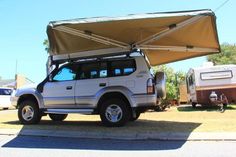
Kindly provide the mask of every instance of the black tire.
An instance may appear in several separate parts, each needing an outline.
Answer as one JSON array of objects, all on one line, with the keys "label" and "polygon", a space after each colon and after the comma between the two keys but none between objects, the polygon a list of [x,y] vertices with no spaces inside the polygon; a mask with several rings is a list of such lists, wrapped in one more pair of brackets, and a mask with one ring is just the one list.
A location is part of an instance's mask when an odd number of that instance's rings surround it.
[{"label": "black tire", "polygon": [[4,108],[2,109],[4,110],[8,110],[10,108],[6,107]]},{"label": "black tire", "polygon": [[[127,103],[121,99],[118,99],[114,98],[116,99],[111,99],[103,102],[100,109],[100,117],[103,124],[104,125],[110,127],[118,127],[123,126],[129,121],[130,117],[131,114]],[[114,113],[118,112],[118,115],[114,115],[113,119],[111,114],[110,114],[108,110],[110,110],[109,109],[113,111],[111,112]],[[116,119],[114,118],[116,116],[117,116]]]},{"label": "black tire", "polygon": [[192,103],[192,107],[195,108],[196,108],[197,103],[193,102]]},{"label": "black tire", "polygon": [[[40,122],[41,118],[42,117],[37,103],[31,100],[24,100],[26,101],[22,101],[19,105],[18,112],[18,117],[19,121],[23,124],[36,124]],[[28,115],[27,113],[28,111]]]},{"label": "black tire", "polygon": [[223,103],[223,107],[226,108],[227,108],[228,103],[227,105],[227,103]]},{"label": "black tire", "polygon": [[69,114],[49,114],[49,117],[54,121],[61,121],[65,120],[68,115]]},{"label": "black tire", "polygon": [[160,105],[159,105],[155,107],[154,110],[154,111],[158,112],[162,111],[162,109]]},{"label": "black tire", "polygon": [[141,113],[137,112],[136,111],[136,116],[135,117],[131,116],[130,117],[130,121],[135,121],[139,118]]}]

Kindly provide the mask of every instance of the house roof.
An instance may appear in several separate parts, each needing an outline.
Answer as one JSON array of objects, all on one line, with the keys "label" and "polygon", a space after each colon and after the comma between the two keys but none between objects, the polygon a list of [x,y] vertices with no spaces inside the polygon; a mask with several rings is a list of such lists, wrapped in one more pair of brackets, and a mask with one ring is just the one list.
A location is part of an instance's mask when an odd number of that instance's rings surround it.
[{"label": "house roof", "polygon": [[0,87],[7,86],[15,86],[15,79],[7,79],[1,80],[0,78]]}]

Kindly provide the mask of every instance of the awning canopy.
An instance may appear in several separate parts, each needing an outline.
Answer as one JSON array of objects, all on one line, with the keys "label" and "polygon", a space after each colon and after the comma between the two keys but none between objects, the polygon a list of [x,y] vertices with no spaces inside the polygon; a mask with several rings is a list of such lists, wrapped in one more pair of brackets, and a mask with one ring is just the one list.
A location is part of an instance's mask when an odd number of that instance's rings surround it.
[{"label": "awning canopy", "polygon": [[130,15],[123,17],[108,17],[88,18],[50,22],[47,28],[47,32],[49,41],[49,54],[55,58],[53,59],[63,59],[77,57],[84,57],[94,55],[103,55],[131,51],[134,49],[139,49],[143,51],[148,58],[151,65],[157,65],[185,59],[220,52],[220,48],[218,38],[216,26],[216,18],[214,14],[211,10],[198,10],[194,11],[171,12],[161,13],[155,13],[136,15]]}]

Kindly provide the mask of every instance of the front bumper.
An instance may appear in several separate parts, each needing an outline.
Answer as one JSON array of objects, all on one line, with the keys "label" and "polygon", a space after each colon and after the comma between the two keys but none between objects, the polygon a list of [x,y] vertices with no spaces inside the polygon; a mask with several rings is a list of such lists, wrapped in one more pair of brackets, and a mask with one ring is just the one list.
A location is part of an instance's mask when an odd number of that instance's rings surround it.
[{"label": "front bumper", "polygon": [[17,107],[17,104],[19,97],[12,96],[10,99],[11,101],[11,103],[13,107]]}]

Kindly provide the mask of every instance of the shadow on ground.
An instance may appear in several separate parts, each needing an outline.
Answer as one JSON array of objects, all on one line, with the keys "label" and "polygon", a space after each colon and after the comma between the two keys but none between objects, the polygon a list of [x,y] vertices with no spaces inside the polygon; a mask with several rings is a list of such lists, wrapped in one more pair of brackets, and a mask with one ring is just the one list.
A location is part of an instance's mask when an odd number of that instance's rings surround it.
[{"label": "shadow on ground", "polygon": [[[43,120],[37,125],[28,125],[23,127],[21,131],[22,133],[25,130],[50,130],[51,134],[55,132],[63,130],[64,131],[85,132],[89,135],[90,134],[98,137],[102,135],[110,135],[111,137],[114,135],[120,135],[123,137],[130,135],[144,135],[155,136],[159,134],[167,134],[175,132],[181,132],[185,133],[184,139],[186,140],[180,141],[149,140],[130,140],[108,139],[100,139],[78,138],[52,137],[49,134],[48,137],[32,136],[18,136],[4,145],[2,147],[15,148],[30,148],[65,149],[75,149],[98,150],[159,150],[166,150],[177,149],[181,147],[186,141],[188,137],[192,131],[198,127],[201,123],[180,122],[164,121],[138,120],[135,122],[131,122],[126,125],[127,126],[116,128],[105,127],[101,125],[100,121],[73,121],[55,122],[47,120]],[[11,125],[19,125],[19,121],[4,122]]]},{"label": "shadow on ground", "polygon": [[[188,132],[190,133],[199,126],[202,124],[200,123],[186,122],[164,121],[142,120],[138,120],[135,122],[130,122],[123,127],[106,127],[102,125],[100,121],[70,121],[56,122],[49,120],[40,120],[42,121],[38,124],[34,125],[24,125],[22,129],[20,130],[52,130],[75,131],[89,131],[92,133],[123,133],[154,133],[161,132],[159,133],[172,132],[184,132],[184,133]],[[6,122],[3,122],[3,124],[18,125],[22,125],[17,121],[10,121]]]},{"label": "shadow on ground", "polygon": [[[219,110],[219,107],[215,106],[201,106],[199,105],[194,108],[190,105],[185,105],[183,106],[178,106],[177,109],[178,111],[183,112],[192,112],[201,111],[216,112]],[[232,106],[228,106],[224,109],[227,110],[236,110],[235,105],[234,107]]]},{"label": "shadow on ground", "polygon": [[173,141],[141,140],[120,140],[98,139],[93,139],[71,138],[62,138],[46,137],[24,136],[18,136],[18,137],[9,142],[2,147],[7,148],[29,148],[50,149],[67,149],[88,150],[104,150],[125,151],[123,150],[130,151],[139,151],[160,150],[172,150],[176,149],[181,148],[185,141]]}]

